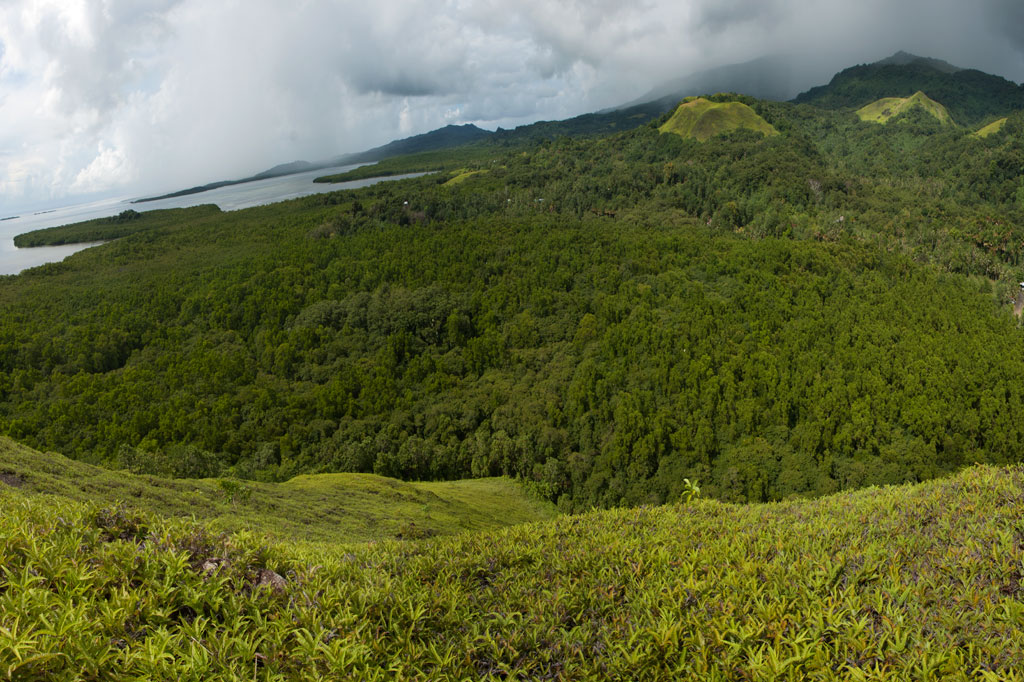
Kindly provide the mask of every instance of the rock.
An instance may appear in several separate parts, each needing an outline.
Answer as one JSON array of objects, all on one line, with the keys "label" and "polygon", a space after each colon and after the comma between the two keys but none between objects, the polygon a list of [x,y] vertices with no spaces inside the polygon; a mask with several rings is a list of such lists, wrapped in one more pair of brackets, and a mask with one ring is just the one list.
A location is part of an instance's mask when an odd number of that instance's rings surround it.
[{"label": "rock", "polygon": [[275,592],[283,592],[287,586],[287,582],[282,576],[271,570],[264,568],[259,570],[257,577],[257,587],[269,587]]},{"label": "rock", "polygon": [[202,562],[200,569],[205,573],[211,573],[215,571],[223,565],[227,565],[228,563],[225,559],[215,558],[209,558]]}]

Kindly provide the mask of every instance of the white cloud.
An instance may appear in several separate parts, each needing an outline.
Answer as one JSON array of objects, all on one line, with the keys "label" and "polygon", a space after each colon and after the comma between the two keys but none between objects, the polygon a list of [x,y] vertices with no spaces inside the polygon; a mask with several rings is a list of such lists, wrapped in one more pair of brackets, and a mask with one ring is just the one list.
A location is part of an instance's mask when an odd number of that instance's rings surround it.
[{"label": "white cloud", "polygon": [[877,59],[902,48],[1023,79],[1024,17],[1016,0],[988,0],[968,6],[956,0],[863,1],[723,0],[457,0],[294,0],[0,0],[0,209],[87,191],[151,192],[243,175],[295,158],[317,159],[370,147],[451,123],[473,122],[490,127],[562,118],[627,101],[663,80],[701,69],[801,47],[841,64]]},{"label": "white cloud", "polygon": [[130,182],[134,174],[131,162],[125,153],[121,149],[108,147],[101,143],[95,157],[88,166],[78,172],[70,188],[70,192],[86,194],[105,191],[117,188]]}]

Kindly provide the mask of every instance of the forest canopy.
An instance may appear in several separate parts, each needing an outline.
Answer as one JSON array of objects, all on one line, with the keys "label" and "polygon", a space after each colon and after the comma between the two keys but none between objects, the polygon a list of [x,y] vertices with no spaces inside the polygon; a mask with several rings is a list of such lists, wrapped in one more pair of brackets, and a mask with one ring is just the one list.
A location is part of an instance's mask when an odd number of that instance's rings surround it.
[{"label": "forest canopy", "polygon": [[225,474],[276,481],[302,472],[369,471],[413,480],[514,474],[566,509],[674,501],[687,477],[721,500],[773,500],[863,485],[921,480],[976,462],[1019,462],[1024,423],[1017,417],[1024,380],[1024,348],[1017,322],[1005,304],[1015,292],[1024,241],[1024,126],[1019,112],[983,140],[913,108],[886,127],[860,121],[850,110],[832,111],[721,95],[708,101],[741,101],[781,134],[770,137],[740,129],[699,142],[657,132],[669,117],[617,135],[473,147],[473,151],[390,163],[395,172],[442,169],[423,177],[234,212],[205,209],[57,229],[45,239],[120,239],[0,282],[0,432],[35,447],[138,472],[197,478]]}]

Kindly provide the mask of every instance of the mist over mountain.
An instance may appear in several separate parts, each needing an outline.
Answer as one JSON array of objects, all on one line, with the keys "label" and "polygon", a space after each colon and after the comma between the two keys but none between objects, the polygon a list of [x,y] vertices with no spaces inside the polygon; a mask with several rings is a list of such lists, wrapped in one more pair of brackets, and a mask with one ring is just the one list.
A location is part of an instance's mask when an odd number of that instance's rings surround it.
[{"label": "mist over mountain", "polygon": [[814,85],[824,82],[834,74],[839,65],[832,65],[829,60],[814,60],[810,55],[780,54],[766,56],[746,62],[721,66],[666,81],[640,97],[619,107],[624,108],[644,103],[657,102],[670,106],[685,97],[722,92],[736,92],[762,99],[785,101]]},{"label": "mist over mountain", "polygon": [[376,162],[386,158],[406,154],[449,148],[488,138],[492,134],[471,124],[459,126],[452,125],[426,133],[394,141],[382,146],[360,152],[344,154],[315,162],[300,160],[279,164],[269,169],[241,179],[214,182],[160,195],[139,199],[132,203],[141,203],[169,198],[196,194],[230,185],[244,184],[249,182],[345,165]]},{"label": "mist over mountain", "polygon": [[943,60],[925,57],[921,57],[901,50],[892,56],[875,62],[873,66],[905,66],[913,64],[927,66],[944,73],[954,73],[964,70],[961,68],[953,65]]}]

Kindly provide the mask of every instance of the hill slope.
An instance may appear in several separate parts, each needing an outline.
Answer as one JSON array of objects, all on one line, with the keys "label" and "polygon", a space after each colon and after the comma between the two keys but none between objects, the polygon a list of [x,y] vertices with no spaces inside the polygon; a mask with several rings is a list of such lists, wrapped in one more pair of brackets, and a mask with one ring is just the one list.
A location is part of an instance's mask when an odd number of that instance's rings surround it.
[{"label": "hill slope", "polygon": [[669,120],[658,129],[663,133],[673,133],[685,138],[692,138],[702,142],[720,134],[739,129],[748,129],[769,136],[778,134],[776,130],[747,105],[740,102],[715,102],[699,97],[683,101]]},{"label": "hill slope", "polygon": [[972,133],[972,137],[981,138],[986,138],[1001,131],[1009,119],[1005,117],[997,120]]},{"label": "hill slope", "polygon": [[399,537],[423,537],[472,530],[492,530],[508,525],[552,518],[554,507],[528,498],[519,486],[506,478],[477,479],[454,482],[408,483],[369,474],[328,474],[299,476],[283,483],[265,483],[224,479],[169,479],[104,469],[51,454],[39,453],[0,436],[0,488],[15,487],[27,492],[44,493],[106,505],[120,499],[136,509],[167,516],[193,516],[219,530],[239,531],[245,529],[292,541],[356,542]]},{"label": "hill slope", "polygon": [[808,502],[739,506],[710,502],[594,513],[494,532],[416,542],[305,550],[250,534],[219,536],[200,525],[0,489],[0,670],[13,679],[204,679],[651,680],[885,679],[1017,680],[1024,661],[1022,633],[1024,468],[975,467],[947,480],[911,486],[865,490]]},{"label": "hill slope", "polygon": [[457,147],[488,139],[493,134],[472,124],[450,125],[425,133],[394,141],[384,145],[362,152],[343,156],[333,160],[333,165],[373,162],[396,156]]},{"label": "hill slope", "polygon": [[969,69],[960,69],[939,61],[904,54],[880,62],[848,68],[835,75],[829,84],[813,88],[797,97],[793,101],[830,109],[851,108],[857,109],[883,97],[908,97],[920,90],[946,106],[954,120],[963,125],[979,124],[994,116],[1003,116],[1015,110],[1024,109],[1024,88],[1001,77]]},{"label": "hill slope", "polygon": [[856,112],[859,118],[864,121],[880,123],[884,124],[899,116],[916,108],[924,111],[945,125],[952,125],[953,121],[945,107],[941,104],[931,99],[922,92],[918,91],[910,97],[904,98],[893,97],[881,99],[863,107]]}]

